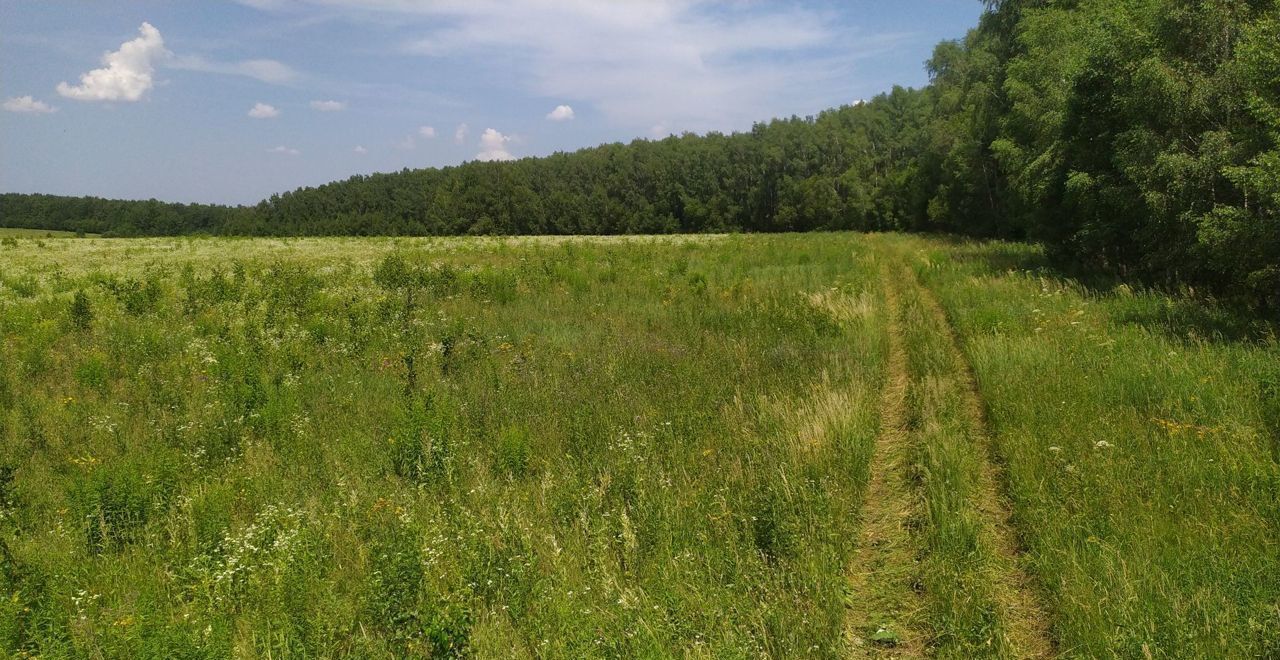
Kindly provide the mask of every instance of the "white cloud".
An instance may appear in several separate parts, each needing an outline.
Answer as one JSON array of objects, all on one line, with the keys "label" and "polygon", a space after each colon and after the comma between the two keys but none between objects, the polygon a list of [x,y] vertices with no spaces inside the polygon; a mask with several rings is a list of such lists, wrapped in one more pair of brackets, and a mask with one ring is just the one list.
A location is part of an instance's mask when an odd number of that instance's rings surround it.
[{"label": "white cloud", "polygon": [[325,112],[336,112],[345,110],[347,106],[345,102],[330,100],[314,100],[310,102],[310,107],[315,110]]},{"label": "white cloud", "polygon": [[24,96],[11,98],[3,102],[2,106],[4,110],[12,112],[23,113],[42,114],[56,112],[56,108],[51,106],[28,95]]},{"label": "white cloud", "polygon": [[266,119],[275,118],[280,115],[280,111],[273,106],[265,103],[257,102],[247,113],[249,117],[257,119]]},{"label": "white cloud", "polygon": [[487,128],[480,137],[479,144],[481,150],[474,159],[481,161],[497,161],[514,160],[514,156],[507,150],[507,143],[513,139],[492,128]]},{"label": "white cloud", "polygon": [[283,8],[288,5],[288,0],[234,0],[240,4],[263,10],[271,10]]},{"label": "white cloud", "polygon": [[663,121],[656,124],[649,129],[650,136],[656,139],[662,139],[671,135],[672,133],[670,126],[667,122]]},{"label": "white cloud", "polygon": [[487,0],[419,2],[404,0],[324,0],[326,5],[352,7],[394,15],[410,28],[418,27],[421,36],[402,45],[407,52],[435,57],[468,58],[481,67],[508,68],[516,62],[514,74],[534,95],[583,100],[613,122],[642,130],[664,120],[679,130],[723,130],[749,127],[754,120],[807,112],[845,102],[844,94],[854,83],[854,66],[860,59],[897,48],[910,34],[847,34],[831,14],[836,10],[801,6],[796,3],[714,2],[707,0],[649,0],[634,2],[554,2],[550,0]]},{"label": "white cloud", "polygon": [[405,150],[412,150],[416,148],[416,141],[413,135],[411,133],[401,140],[396,146],[398,149]]},{"label": "white cloud", "polygon": [[269,84],[282,84],[290,82],[299,77],[298,72],[291,67],[279,61],[270,59],[254,59],[235,62],[224,62],[210,61],[199,55],[169,57],[165,62],[167,66],[174,69],[221,74],[246,76]]},{"label": "white cloud", "polygon": [[567,105],[558,105],[556,108],[546,115],[546,120],[557,121],[567,121],[575,118],[575,114],[571,106]]},{"label": "white cloud", "polygon": [[436,136],[436,132],[434,127],[430,126],[421,126],[418,130],[418,134],[424,138],[429,139],[434,139]]},{"label": "white cloud", "polygon": [[291,156],[296,156],[300,154],[299,150],[281,145],[267,150],[268,153],[288,155]]},{"label": "white cloud", "polygon": [[455,130],[454,139],[456,143],[461,144],[465,142],[469,132],[469,126],[465,123],[460,123]]},{"label": "white cloud", "polygon": [[800,114],[847,103],[849,90],[858,87],[857,68],[866,58],[897,50],[920,35],[908,33],[861,33],[847,25],[855,16],[841,3],[774,3],[755,0],[646,0],[611,2],[577,0],[239,0],[267,10],[299,14],[306,12],[366,25],[373,21],[386,25],[388,38],[407,33],[414,36],[400,44],[403,52],[465,61],[482,75],[490,71],[518,80],[528,94],[586,102],[610,122],[642,132],[663,121],[673,132],[746,129],[756,120]]},{"label": "white cloud", "polygon": [[357,145],[353,150],[355,154],[364,154],[369,153],[367,149],[361,145]]},{"label": "white cloud", "polygon": [[138,101],[153,85],[154,62],[169,56],[159,30],[145,22],[139,27],[140,37],[123,43],[117,51],[105,53],[102,58],[103,68],[95,69],[81,75],[79,86],[73,86],[61,81],[56,88],[59,94],[72,99],[88,101]]}]

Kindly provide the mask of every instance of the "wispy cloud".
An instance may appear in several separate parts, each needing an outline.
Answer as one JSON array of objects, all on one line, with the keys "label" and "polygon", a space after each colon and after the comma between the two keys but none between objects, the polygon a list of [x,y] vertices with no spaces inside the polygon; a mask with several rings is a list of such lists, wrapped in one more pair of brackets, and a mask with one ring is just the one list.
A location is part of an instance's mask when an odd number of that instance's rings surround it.
[{"label": "wispy cloud", "polygon": [[434,139],[436,136],[436,131],[434,127],[425,125],[418,128],[418,134],[422,137],[428,139]]},{"label": "wispy cloud", "polygon": [[35,99],[30,95],[7,99],[2,105],[3,109],[10,112],[36,114],[44,114],[56,112],[57,108]]},{"label": "wispy cloud", "polygon": [[394,25],[395,34],[415,34],[399,44],[404,53],[468,61],[472,66],[509,69],[513,60],[527,89],[538,96],[580,99],[614,123],[642,129],[663,123],[673,131],[743,128],[755,120],[801,112],[845,102],[840,90],[850,88],[859,61],[906,46],[916,35],[904,33],[861,34],[840,23],[840,12],[788,3],[714,2],[707,0],[639,0],[631,2],[594,2],[587,0],[240,0],[245,4],[296,15],[344,16],[353,23]]},{"label": "wispy cloud", "polygon": [[212,61],[198,55],[172,56],[163,63],[173,69],[249,77],[269,84],[284,84],[297,80],[301,75],[290,66],[274,59],[253,59],[231,62]]},{"label": "wispy cloud", "polygon": [[102,57],[103,68],[95,69],[80,75],[80,85],[71,85],[65,82],[59,83],[56,88],[59,94],[65,97],[83,101],[137,101],[154,85],[153,76],[155,62],[169,56],[159,30],[145,21],[139,28],[140,36],[122,44],[118,50],[106,53]]},{"label": "wispy cloud", "polygon": [[268,153],[292,156],[297,156],[301,154],[299,150],[281,145],[267,150]]},{"label": "wispy cloud", "polygon": [[430,56],[468,55],[484,61],[491,53],[517,53],[532,92],[542,95],[584,99],[614,122],[645,127],[664,120],[677,127],[699,130],[749,124],[752,120],[799,108],[820,107],[826,99],[813,99],[815,89],[825,94],[847,76],[850,63],[862,46],[838,43],[824,13],[788,5],[745,4],[731,7],[687,0],[606,3],[527,0],[501,2],[481,0],[476,2],[414,3],[354,3],[369,9],[422,12],[436,19],[422,37],[403,44],[405,51]]},{"label": "wispy cloud", "polygon": [[310,102],[310,107],[315,110],[323,112],[337,112],[345,110],[348,105],[344,102],[329,100],[314,100]]},{"label": "wispy cloud", "polygon": [[466,123],[462,123],[457,126],[454,135],[454,139],[457,144],[463,144],[468,136],[469,128]]}]

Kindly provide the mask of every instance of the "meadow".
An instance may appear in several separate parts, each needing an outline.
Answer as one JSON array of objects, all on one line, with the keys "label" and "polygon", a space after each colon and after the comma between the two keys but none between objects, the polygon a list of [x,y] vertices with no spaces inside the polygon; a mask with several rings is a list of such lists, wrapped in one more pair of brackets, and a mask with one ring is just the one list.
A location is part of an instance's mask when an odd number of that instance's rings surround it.
[{"label": "meadow", "polygon": [[[76,237],[77,233],[72,231],[45,229],[34,229],[7,227],[0,227],[0,238],[61,238]],[[85,237],[96,237],[98,234],[85,234]]]},{"label": "meadow", "polygon": [[1280,652],[1280,352],[1273,330],[1191,298],[1070,280],[1048,268],[1038,248],[1016,243],[959,241],[888,234],[818,233],[595,238],[86,239],[10,237],[0,247],[0,647],[14,657],[1276,657]]}]

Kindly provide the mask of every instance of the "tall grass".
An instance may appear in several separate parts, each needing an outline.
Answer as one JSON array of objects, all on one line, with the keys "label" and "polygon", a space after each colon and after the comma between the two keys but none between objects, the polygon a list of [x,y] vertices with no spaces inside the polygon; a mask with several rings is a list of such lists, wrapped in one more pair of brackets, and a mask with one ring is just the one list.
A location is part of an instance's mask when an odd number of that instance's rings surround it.
[{"label": "tall grass", "polygon": [[[916,525],[921,548],[920,583],[926,595],[925,607],[932,629],[931,650],[941,657],[1016,657],[1008,638],[1008,623],[996,590],[1003,570],[988,527],[992,524],[981,509],[981,475],[986,466],[982,436],[966,413],[964,374],[953,359],[948,332],[932,314],[919,286],[905,286],[903,322],[911,376],[909,392],[910,423],[913,451],[912,474],[921,492],[922,518]],[[914,283],[913,275],[902,275],[903,282]]]},{"label": "tall grass", "polygon": [[678,240],[232,240],[44,241],[0,248],[0,540],[4,541],[0,644],[16,655],[139,657],[258,655],[375,657],[478,654],[485,656],[838,655],[846,566],[854,542],[883,362],[879,294],[856,235]]},{"label": "tall grass", "polygon": [[1187,319],[1224,319],[1209,307],[1121,286],[1112,291],[1091,290],[1039,268],[1035,249],[1017,244],[941,243],[906,237],[896,240],[913,254],[922,279],[939,293],[973,364],[995,433],[995,447],[1006,468],[1008,492],[1033,571],[1046,591],[1055,634],[1064,655],[1087,657],[1280,657],[1280,472],[1275,409],[1280,350],[1273,335],[1247,340],[1213,331],[1230,323],[1190,324]]},{"label": "tall grass", "polygon": [[[1034,247],[885,235],[817,234],[645,239],[15,239],[0,246],[0,641],[10,656],[99,657],[353,656],[654,657],[840,656],[846,652],[847,613],[870,594],[852,593],[848,574],[859,553],[870,459],[879,429],[889,331],[901,333],[908,374],[914,554],[888,572],[918,579],[919,601],[907,603],[934,656],[1015,656],[1025,651],[1025,615],[1008,596],[1022,570],[1060,654],[1071,657],[1267,657],[1280,655],[1280,349],[1264,326],[1238,322],[1197,302],[1128,289],[1096,291],[1042,269]],[[886,263],[916,272],[895,281],[903,314],[891,328],[880,273]]]}]

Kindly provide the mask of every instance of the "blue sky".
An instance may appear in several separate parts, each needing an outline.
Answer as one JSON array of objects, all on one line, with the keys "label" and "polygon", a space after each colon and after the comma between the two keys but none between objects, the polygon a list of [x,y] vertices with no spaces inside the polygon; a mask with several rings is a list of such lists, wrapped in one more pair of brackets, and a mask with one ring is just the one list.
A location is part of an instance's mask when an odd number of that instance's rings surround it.
[{"label": "blue sky", "polygon": [[0,2],[0,191],[249,204],[277,192],[370,172],[451,165],[478,158],[515,158],[672,133],[740,130],[771,117],[808,114],[873,96],[898,84],[918,87],[927,81],[922,64],[938,40],[961,37],[982,12],[978,0],[799,2],[672,0],[243,0],[237,2]]}]

